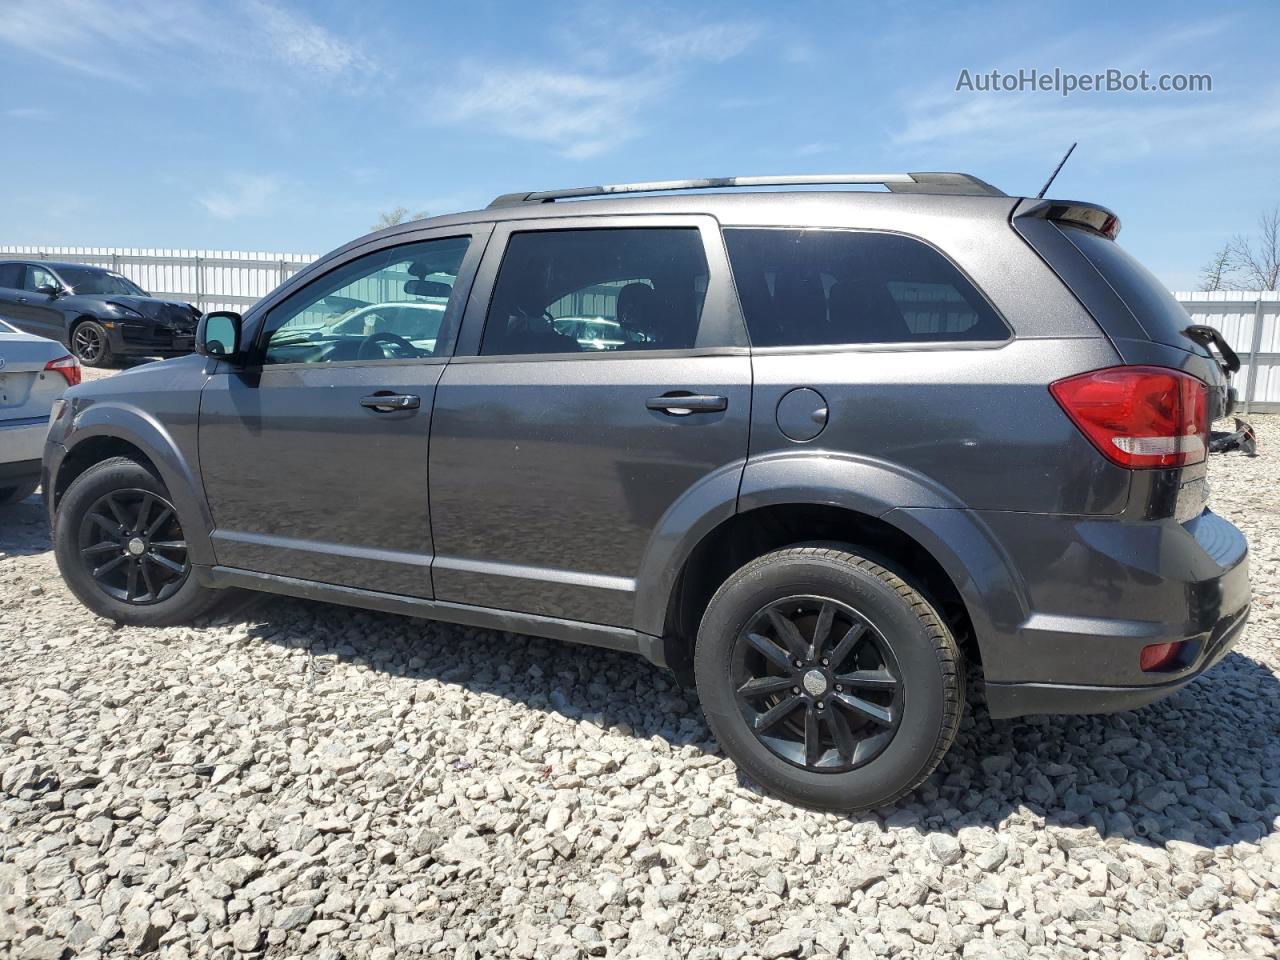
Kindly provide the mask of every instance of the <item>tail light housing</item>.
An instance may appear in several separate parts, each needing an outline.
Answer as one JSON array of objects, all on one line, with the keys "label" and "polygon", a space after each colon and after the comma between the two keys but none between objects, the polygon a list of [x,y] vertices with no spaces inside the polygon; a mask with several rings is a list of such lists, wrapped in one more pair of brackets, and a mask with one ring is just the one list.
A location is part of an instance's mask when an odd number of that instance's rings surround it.
[{"label": "tail light housing", "polygon": [[47,371],[55,371],[62,375],[68,386],[74,386],[80,384],[82,380],[82,369],[78,361],[75,357],[68,355],[57,359],[49,361],[43,368]]},{"label": "tail light housing", "polygon": [[1140,669],[1144,672],[1152,672],[1164,670],[1175,664],[1181,653],[1186,641],[1175,641],[1148,645],[1143,647],[1140,653]]},{"label": "tail light housing", "polygon": [[1206,458],[1209,430],[1207,385],[1197,378],[1176,369],[1134,365],[1100,369],[1051,383],[1049,390],[1066,414],[1106,458],[1123,467],[1131,469],[1180,467],[1201,462]]}]

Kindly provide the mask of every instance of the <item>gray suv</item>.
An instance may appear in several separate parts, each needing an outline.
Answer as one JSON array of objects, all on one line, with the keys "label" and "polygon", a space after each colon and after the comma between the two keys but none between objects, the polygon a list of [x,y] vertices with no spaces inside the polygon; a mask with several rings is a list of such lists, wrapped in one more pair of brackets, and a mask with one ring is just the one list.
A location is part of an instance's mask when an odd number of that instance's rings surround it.
[{"label": "gray suv", "polygon": [[[71,389],[53,416],[43,471],[59,566],[71,589],[92,611],[125,624],[172,624],[206,612],[224,587],[248,588],[635,652],[693,682],[714,735],[742,769],[773,792],[808,806],[846,810],[884,805],[922,783],[954,741],[965,701],[966,675],[981,677],[993,717],[1133,709],[1177,690],[1223,657],[1242,629],[1250,604],[1244,537],[1207,507],[1206,458],[1210,422],[1230,410],[1229,355],[1115,241],[1117,218],[1097,205],[1010,196],[960,173],[686,181],[503,195],[485,210],[399,225],[350,243],[307,268],[247,312],[205,315],[193,354]],[[714,187],[879,182],[889,191],[704,191]],[[618,334],[584,344],[577,326],[591,321]]]}]

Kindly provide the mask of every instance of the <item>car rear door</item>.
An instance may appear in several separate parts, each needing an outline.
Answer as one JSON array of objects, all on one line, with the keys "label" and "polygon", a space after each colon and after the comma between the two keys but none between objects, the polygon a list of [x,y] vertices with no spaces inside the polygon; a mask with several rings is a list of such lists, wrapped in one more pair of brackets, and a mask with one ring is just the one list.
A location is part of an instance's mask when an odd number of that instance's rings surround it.
[{"label": "car rear door", "polygon": [[[438,600],[614,626],[635,626],[639,572],[670,519],[701,496],[713,501],[728,488],[726,515],[732,513],[747,451],[751,378],[749,353],[716,222],[703,216],[526,219],[495,228],[463,326],[459,348],[440,381],[433,420],[430,479],[436,555],[432,571]],[[574,320],[603,320],[624,333],[607,341],[576,337]]]},{"label": "car rear door", "polygon": [[[236,368],[221,363],[202,392],[199,431],[199,466],[215,527],[212,538],[217,561],[221,566],[406,596],[430,599],[432,543],[427,486],[430,423],[434,396],[489,228],[483,225],[424,231],[384,238],[359,248],[267,309],[247,364]],[[408,304],[438,305],[442,288],[448,293],[446,310],[421,309],[419,329],[398,320],[398,332],[387,328],[376,307],[397,315]],[[354,331],[342,322],[360,310],[366,320]]]}]

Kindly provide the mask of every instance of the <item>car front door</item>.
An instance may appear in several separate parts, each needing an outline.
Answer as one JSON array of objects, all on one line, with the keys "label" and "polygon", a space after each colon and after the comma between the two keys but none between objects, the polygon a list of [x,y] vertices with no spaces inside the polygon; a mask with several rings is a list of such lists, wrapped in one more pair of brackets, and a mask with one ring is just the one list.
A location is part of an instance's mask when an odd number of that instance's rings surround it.
[{"label": "car front door", "polygon": [[213,541],[217,561],[221,566],[419,598],[431,598],[430,562],[433,554],[427,482],[431,413],[436,387],[452,348],[458,320],[490,228],[483,225],[402,235],[361,248],[268,308],[261,322],[245,323],[254,344],[243,366],[220,365],[202,393],[199,430],[199,462],[214,523]]},{"label": "car front door", "polygon": [[19,289],[6,288],[3,292],[5,302],[0,306],[23,331],[64,343],[66,334],[63,316],[56,297],[38,291],[41,286],[61,287],[60,283],[51,271],[41,265],[18,265],[18,277]]},{"label": "car front door", "polygon": [[[747,451],[751,376],[750,359],[717,225],[710,216],[645,217],[524,220],[496,227],[480,271],[457,351],[439,385],[433,418],[430,480],[436,556],[432,574],[438,600],[614,626],[636,627],[637,584],[675,517],[700,515],[714,503],[731,515]],[[594,326],[616,332],[605,338],[582,333]]]}]

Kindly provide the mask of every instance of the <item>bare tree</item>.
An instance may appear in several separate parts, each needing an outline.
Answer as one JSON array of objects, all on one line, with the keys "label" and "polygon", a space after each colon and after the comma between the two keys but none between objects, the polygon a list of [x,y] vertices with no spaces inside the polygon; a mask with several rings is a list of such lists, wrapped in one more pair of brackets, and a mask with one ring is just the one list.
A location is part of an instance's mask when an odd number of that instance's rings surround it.
[{"label": "bare tree", "polygon": [[1280,284],[1280,203],[1259,215],[1257,237],[1236,234],[1230,245],[1232,267],[1240,276],[1240,280],[1248,290],[1276,290]]},{"label": "bare tree", "polygon": [[1210,262],[1202,268],[1199,290],[1209,292],[1230,289],[1230,276],[1234,269],[1231,243],[1223,245],[1214,255]]},{"label": "bare tree", "polygon": [[370,229],[374,231],[379,230],[408,221],[426,218],[429,214],[425,211],[418,211],[410,214],[409,209],[401,205],[389,211],[384,211],[379,214],[377,222]]}]

